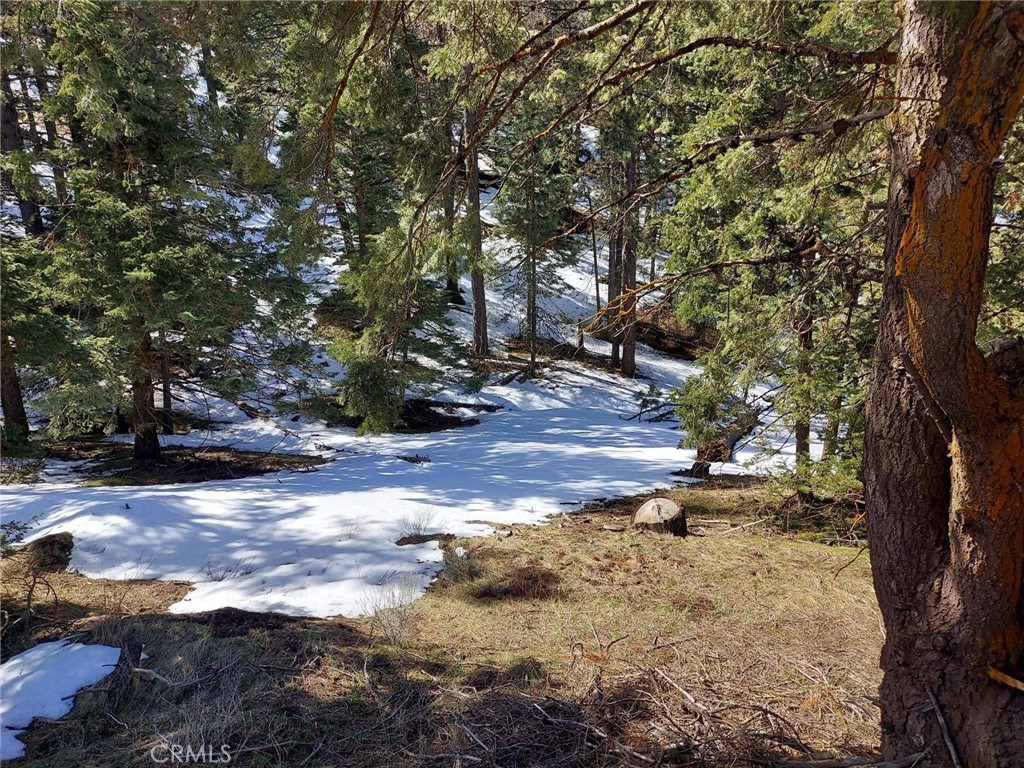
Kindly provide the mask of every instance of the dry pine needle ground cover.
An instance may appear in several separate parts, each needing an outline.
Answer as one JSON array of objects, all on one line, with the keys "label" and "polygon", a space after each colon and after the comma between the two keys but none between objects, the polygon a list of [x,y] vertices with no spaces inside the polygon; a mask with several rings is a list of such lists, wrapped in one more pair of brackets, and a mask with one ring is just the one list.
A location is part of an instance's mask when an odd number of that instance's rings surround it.
[{"label": "dry pine needle ground cover", "polygon": [[663,765],[698,766],[777,765],[841,755],[871,755],[878,740],[876,662],[882,638],[866,555],[777,535],[750,523],[763,498],[759,487],[678,488],[667,492],[686,507],[694,534],[686,539],[604,528],[623,524],[644,497],[613,502],[536,527],[516,526],[510,535],[446,543],[446,569],[426,596],[409,607],[389,602],[371,619],[307,620],[229,610],[175,617],[161,612],[185,592],[187,585],[93,580],[74,574],[37,574],[31,616],[24,609],[31,568],[17,554],[4,562],[5,654],[39,641],[83,630],[86,641],[143,647],[148,657],[123,687],[106,680],[79,695],[73,713],[59,722],[37,724],[28,733],[25,767],[152,765],[148,750],[165,743],[229,745],[235,766],[561,766]]}]

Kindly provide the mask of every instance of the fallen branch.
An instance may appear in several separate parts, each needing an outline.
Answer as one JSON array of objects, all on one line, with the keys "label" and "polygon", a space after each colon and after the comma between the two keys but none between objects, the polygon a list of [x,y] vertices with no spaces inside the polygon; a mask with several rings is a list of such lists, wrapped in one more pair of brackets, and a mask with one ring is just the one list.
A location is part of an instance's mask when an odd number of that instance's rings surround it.
[{"label": "fallen branch", "polygon": [[633,749],[612,738],[602,729],[584,722],[551,717],[537,702],[532,705],[540,712],[546,722],[550,723],[574,725],[580,727],[594,735],[611,744],[616,751],[634,758],[648,764],[654,764],[656,760]]},{"label": "fallen branch", "polygon": [[851,768],[855,767],[870,768],[911,768],[919,763],[923,758],[925,753],[921,752],[891,761],[876,762],[869,758],[852,757],[836,759],[801,761],[785,761],[782,765],[786,768]]},{"label": "fallen branch", "polygon": [[988,667],[988,676],[992,679],[1002,683],[1017,690],[1024,692],[1024,682],[1023,682],[1001,672],[993,667]]},{"label": "fallen branch", "polygon": [[760,519],[754,521],[742,524],[728,529],[722,532],[722,535],[737,531],[763,523],[768,521],[765,519]]},{"label": "fallen branch", "polygon": [[528,368],[523,368],[521,369],[517,369],[507,374],[497,381],[497,386],[506,386],[511,383],[515,379],[525,374],[528,372]]},{"label": "fallen branch", "polygon": [[185,680],[177,682],[173,681],[157,672],[146,668],[134,667],[132,672],[154,679],[170,687],[182,687],[196,684],[200,682],[201,678],[197,678],[193,680]]},{"label": "fallen branch", "polygon": [[659,668],[654,668],[655,673],[682,695],[687,704],[687,709],[701,718],[710,730],[713,726],[713,720],[712,713],[705,707],[698,702],[695,697],[683,688]]}]

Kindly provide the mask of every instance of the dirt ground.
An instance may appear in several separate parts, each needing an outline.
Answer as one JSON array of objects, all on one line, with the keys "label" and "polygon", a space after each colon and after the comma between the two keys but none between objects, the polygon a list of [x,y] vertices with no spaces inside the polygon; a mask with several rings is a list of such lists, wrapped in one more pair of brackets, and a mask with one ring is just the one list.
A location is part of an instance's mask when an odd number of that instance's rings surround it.
[{"label": "dirt ground", "polygon": [[234,766],[764,766],[850,755],[872,756],[878,743],[877,662],[882,636],[866,552],[780,536],[758,520],[765,491],[757,485],[727,483],[664,491],[686,509],[692,535],[682,538],[628,529],[628,514],[650,495],[598,505],[538,527],[516,526],[487,538],[445,541],[446,567],[426,596],[410,605],[388,604],[370,619],[309,620],[230,609],[182,617],[163,613],[189,589],[184,583],[95,581],[73,573],[37,574],[16,554],[3,562],[4,654],[79,630],[87,641],[145,647],[141,668],[122,691],[103,681],[80,694],[69,717],[29,729],[24,767],[150,766],[150,750],[172,744],[228,746]]}]

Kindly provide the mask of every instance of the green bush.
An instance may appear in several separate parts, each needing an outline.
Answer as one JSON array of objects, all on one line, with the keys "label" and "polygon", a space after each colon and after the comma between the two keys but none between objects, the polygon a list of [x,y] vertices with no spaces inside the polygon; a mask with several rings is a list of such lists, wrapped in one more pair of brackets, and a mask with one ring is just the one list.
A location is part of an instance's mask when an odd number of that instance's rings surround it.
[{"label": "green bush", "polygon": [[398,373],[388,361],[381,357],[365,355],[354,355],[346,360],[346,376],[341,393],[345,414],[364,419],[357,430],[357,434],[377,434],[392,431],[397,423],[402,404],[401,379]]}]

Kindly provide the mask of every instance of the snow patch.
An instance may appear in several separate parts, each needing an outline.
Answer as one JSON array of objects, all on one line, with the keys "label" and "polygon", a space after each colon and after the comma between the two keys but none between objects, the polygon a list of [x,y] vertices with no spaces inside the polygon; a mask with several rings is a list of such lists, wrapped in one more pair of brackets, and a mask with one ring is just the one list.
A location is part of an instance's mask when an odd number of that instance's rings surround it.
[{"label": "snow patch", "polygon": [[94,684],[112,672],[121,650],[110,646],[74,643],[65,639],[41,644],[9,659],[0,666],[0,724],[0,761],[22,757],[25,746],[17,737],[37,718],[59,719],[71,711],[75,694],[84,687]]}]

